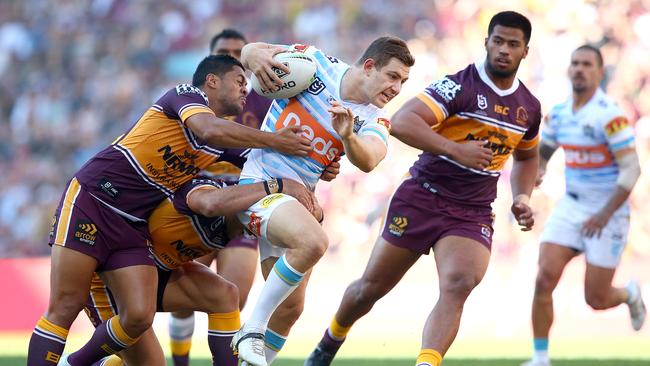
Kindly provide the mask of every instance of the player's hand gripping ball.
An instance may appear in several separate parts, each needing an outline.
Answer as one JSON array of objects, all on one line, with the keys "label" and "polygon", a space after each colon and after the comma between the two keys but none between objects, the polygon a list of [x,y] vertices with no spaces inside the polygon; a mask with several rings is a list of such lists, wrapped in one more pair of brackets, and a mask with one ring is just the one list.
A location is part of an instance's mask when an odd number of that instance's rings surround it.
[{"label": "player's hand gripping ball", "polygon": [[317,68],[314,60],[309,56],[299,52],[283,52],[274,56],[274,59],[282,63],[288,67],[291,72],[287,73],[275,67],[272,69],[283,82],[282,86],[276,86],[275,90],[267,90],[259,81],[257,77],[253,74],[251,80],[252,88],[260,95],[272,99],[284,99],[293,97],[308,88],[314,80]]}]

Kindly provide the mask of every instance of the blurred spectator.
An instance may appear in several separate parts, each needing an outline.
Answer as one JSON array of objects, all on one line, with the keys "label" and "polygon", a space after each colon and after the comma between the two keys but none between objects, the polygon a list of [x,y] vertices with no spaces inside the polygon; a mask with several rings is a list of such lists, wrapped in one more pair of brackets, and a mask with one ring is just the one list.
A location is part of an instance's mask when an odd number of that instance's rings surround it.
[{"label": "blurred spectator", "polygon": [[[485,56],[478,49],[465,47],[482,41],[490,17],[502,8],[499,0],[382,1],[366,0],[314,0],[310,1],[226,0],[208,2],[99,0],[64,0],[53,2],[33,0],[0,1],[0,170],[0,257],[48,255],[47,238],[49,223],[64,184],[82,163],[132,124],[161,92],[179,82],[188,81],[212,34],[225,27],[236,27],[255,41],[312,43],[353,63],[362,47],[378,36],[390,33],[408,39],[417,62],[401,95],[388,106],[393,110],[436,78]],[[607,93],[618,100],[632,121],[637,121],[639,152],[644,167],[650,170],[650,22],[650,0],[602,1],[521,0],[514,9],[528,15],[534,25],[529,57],[522,65],[520,76],[547,108],[565,98],[568,89],[566,74],[568,55],[577,46],[587,41],[601,46],[608,65]],[[337,181],[321,184],[318,194],[327,213],[325,223],[330,236],[330,256],[342,258],[341,252],[367,251],[384,209],[383,205],[418,153],[393,139],[387,160],[368,176],[346,166]],[[536,243],[537,235],[521,234],[511,220],[507,184],[500,184],[499,197],[493,208],[497,216],[494,256],[515,257],[522,245]],[[644,245],[650,235],[650,205],[650,179],[643,175],[632,196],[633,218],[628,254],[650,257],[650,246]],[[560,155],[551,162],[545,183],[533,196],[538,224],[542,224],[554,200],[560,195],[562,163]],[[509,178],[507,169],[502,180]]]}]

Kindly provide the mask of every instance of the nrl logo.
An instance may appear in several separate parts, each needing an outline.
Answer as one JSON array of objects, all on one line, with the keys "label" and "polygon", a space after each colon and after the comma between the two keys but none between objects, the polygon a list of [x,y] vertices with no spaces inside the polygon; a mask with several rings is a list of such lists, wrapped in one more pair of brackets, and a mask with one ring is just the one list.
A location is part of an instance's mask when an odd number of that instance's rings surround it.
[{"label": "nrl logo", "polygon": [[477,94],[477,98],[478,106],[481,110],[485,110],[487,107],[488,106],[487,99],[484,95],[480,94]]},{"label": "nrl logo", "polygon": [[[272,71],[280,78],[286,77],[285,76],[289,74],[285,72],[281,69],[276,67],[272,67]],[[288,67],[288,63],[283,63],[284,65]]]}]

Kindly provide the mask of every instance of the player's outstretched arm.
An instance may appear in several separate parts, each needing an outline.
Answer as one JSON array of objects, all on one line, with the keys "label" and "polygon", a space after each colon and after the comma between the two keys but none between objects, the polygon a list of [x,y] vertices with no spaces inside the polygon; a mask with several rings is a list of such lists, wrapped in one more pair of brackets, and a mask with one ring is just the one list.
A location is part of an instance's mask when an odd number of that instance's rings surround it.
[{"label": "player's outstretched arm", "polygon": [[441,122],[425,104],[417,98],[413,98],[400,108],[393,117],[391,134],[403,142],[415,148],[435,154],[447,156],[459,163],[474,169],[484,169],[489,165],[492,159],[492,151],[484,146],[487,141],[468,141],[464,143],[456,143],[436,133],[432,128]]},{"label": "player's outstretched arm", "polygon": [[311,213],[320,210],[314,196],[304,185],[289,179],[274,179],[268,181],[259,183],[230,186],[220,189],[214,186],[210,185],[203,186],[192,191],[187,196],[187,203],[189,208],[196,213],[208,217],[225,216],[229,216],[245,210],[261,199],[272,193],[284,193],[294,197],[306,207]]},{"label": "player's outstretched arm", "polygon": [[351,110],[342,106],[339,101],[330,101],[331,106],[328,109],[332,118],[332,125],[341,138],[344,146],[345,152],[350,162],[364,172],[369,172],[377,166],[386,155],[387,149],[383,141],[376,137],[372,136],[358,136],[353,132],[354,120],[354,116]]},{"label": "player's outstretched arm", "polygon": [[536,147],[528,150],[516,149],[513,154],[514,161],[511,176],[511,187],[513,198],[513,204],[511,209],[522,231],[527,231],[531,230],[534,224],[533,212],[529,205],[529,200],[537,180],[537,173],[539,165],[539,149]]},{"label": "player's outstretched arm", "polygon": [[286,73],[290,72],[287,66],[273,59],[273,56],[279,53],[288,51],[285,46],[268,44],[261,42],[247,44],[242,48],[241,61],[245,68],[254,73],[258,79],[264,86],[268,90],[275,90],[276,86],[281,86],[283,83],[279,76],[274,72],[274,68],[282,70]]},{"label": "player's outstretched arm", "polygon": [[302,131],[299,126],[286,127],[281,129],[274,133],[251,128],[238,123],[216,117],[209,113],[198,113],[191,116],[186,120],[186,124],[194,134],[209,145],[217,147],[232,148],[269,148],[288,155],[306,156],[311,150],[310,141],[301,135]]}]

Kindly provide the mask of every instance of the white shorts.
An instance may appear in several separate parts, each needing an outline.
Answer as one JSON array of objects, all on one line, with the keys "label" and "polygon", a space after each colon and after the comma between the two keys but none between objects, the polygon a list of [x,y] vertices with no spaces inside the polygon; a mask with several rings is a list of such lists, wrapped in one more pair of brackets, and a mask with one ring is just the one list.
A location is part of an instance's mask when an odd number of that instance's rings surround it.
[{"label": "white shorts", "polygon": [[263,261],[270,257],[280,257],[285,253],[287,249],[271,244],[267,235],[268,223],[272,214],[276,208],[289,201],[297,201],[294,197],[279,193],[275,193],[267,196],[259,200],[245,211],[237,214],[237,217],[247,230],[259,238],[260,260]]},{"label": "white shorts", "polygon": [[607,268],[616,268],[619,262],[627,241],[629,226],[629,215],[622,213],[615,213],[603,229],[600,237],[586,237],[581,232],[582,225],[600,208],[598,204],[580,202],[566,194],[556,205],[547,221],[540,238],[540,243],[552,243],[571,248],[584,253],[588,263],[597,266]]}]

